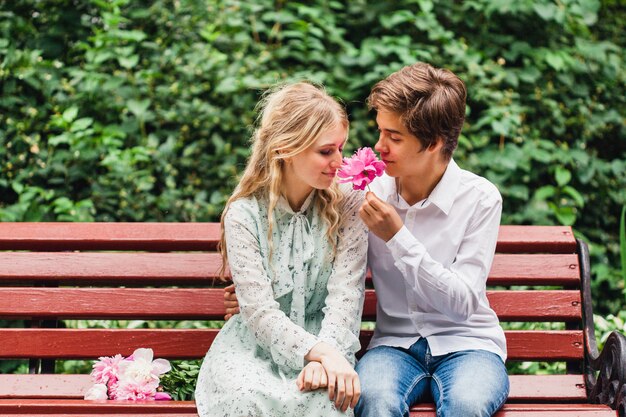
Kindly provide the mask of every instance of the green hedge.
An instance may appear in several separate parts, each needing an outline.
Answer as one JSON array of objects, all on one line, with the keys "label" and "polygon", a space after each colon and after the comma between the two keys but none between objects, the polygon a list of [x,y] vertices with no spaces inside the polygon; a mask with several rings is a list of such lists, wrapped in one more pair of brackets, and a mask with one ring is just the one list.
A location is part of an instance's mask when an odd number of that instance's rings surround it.
[{"label": "green hedge", "polygon": [[487,177],[498,185],[505,200],[503,224],[568,224],[591,244],[599,312],[616,312],[624,303],[619,269],[618,216],[626,201],[625,80],[625,3],[621,0],[538,0],[394,1],[241,1],[17,0],[0,4],[0,221],[215,221],[246,159],[253,109],[261,91],[276,81],[305,78],[324,83],[330,92],[346,101],[352,121],[349,151],[361,145],[373,145],[378,132],[363,103],[372,84],[401,66],[421,60],[450,68],[467,82],[469,93],[467,122],[456,157],[460,165]]}]

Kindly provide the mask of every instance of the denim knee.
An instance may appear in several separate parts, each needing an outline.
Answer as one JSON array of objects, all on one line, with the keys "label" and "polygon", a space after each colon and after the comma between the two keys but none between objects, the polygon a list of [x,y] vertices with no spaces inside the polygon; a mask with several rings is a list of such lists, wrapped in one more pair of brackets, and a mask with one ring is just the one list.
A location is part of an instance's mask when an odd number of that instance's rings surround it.
[{"label": "denim knee", "polygon": [[358,417],[395,417],[408,416],[409,406],[405,401],[403,396],[393,390],[383,386],[367,387],[362,390],[361,396],[355,408],[355,415]]}]

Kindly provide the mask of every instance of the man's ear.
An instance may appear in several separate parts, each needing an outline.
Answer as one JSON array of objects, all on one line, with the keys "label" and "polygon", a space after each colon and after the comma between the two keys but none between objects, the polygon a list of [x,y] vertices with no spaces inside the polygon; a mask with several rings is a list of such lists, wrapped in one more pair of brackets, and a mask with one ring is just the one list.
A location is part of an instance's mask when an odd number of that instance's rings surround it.
[{"label": "man's ear", "polygon": [[443,139],[439,138],[427,148],[427,151],[430,152],[434,153],[436,152],[440,152],[443,146]]}]

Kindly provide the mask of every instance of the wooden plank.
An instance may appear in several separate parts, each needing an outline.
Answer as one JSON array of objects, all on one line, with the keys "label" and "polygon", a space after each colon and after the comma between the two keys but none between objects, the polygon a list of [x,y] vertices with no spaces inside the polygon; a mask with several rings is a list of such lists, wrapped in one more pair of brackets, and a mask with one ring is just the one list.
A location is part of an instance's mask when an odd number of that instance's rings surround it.
[{"label": "wooden plank", "polygon": [[[222,320],[225,313],[222,288],[198,288],[190,289],[168,288],[40,288],[7,287],[0,290],[0,317],[27,318],[33,317],[46,318],[175,319],[189,319]],[[528,291],[488,291],[488,300],[502,321],[572,321],[581,319],[580,292],[572,290]],[[376,295],[374,290],[366,290],[365,302],[363,314],[365,320],[374,320],[376,315]]]},{"label": "wooden plank", "polygon": [[[499,291],[488,291],[487,295],[489,302],[501,321],[571,322],[581,320],[582,316],[580,290],[539,290],[517,291],[501,290]],[[376,308],[377,298],[374,290],[366,290],[363,314],[364,320],[374,321],[376,317]]]},{"label": "wooden plank", "polygon": [[500,226],[496,251],[502,253],[537,253],[541,252],[552,253],[576,253],[576,242],[571,227],[567,226],[530,226],[526,225],[520,226],[512,225]]},{"label": "wooden plank", "polygon": [[[0,358],[96,358],[100,356],[109,356],[117,354],[128,355],[137,347],[152,347],[156,356],[173,359],[202,358],[217,334],[217,329],[57,329],[0,329]],[[582,331],[506,331],[509,360],[580,360],[583,355],[583,338]],[[363,330],[361,334],[361,344],[365,347],[371,338],[372,332]]]},{"label": "wooden plank", "polygon": [[[583,346],[583,335],[582,331],[575,330],[555,331],[516,331],[510,330],[505,332],[507,343],[508,360],[519,361],[549,361],[582,360],[584,351]],[[374,331],[366,330],[362,330],[360,334],[360,339],[362,350],[357,354],[360,357],[369,343]]]},{"label": "wooden plank", "polygon": [[4,416],[10,413],[21,415],[27,414],[38,415],[57,415],[57,413],[65,413],[73,415],[80,413],[87,415],[101,414],[120,415],[134,414],[143,415],[183,415],[187,417],[191,415],[197,415],[195,401],[97,401],[46,399],[5,399],[0,401],[0,415]]},{"label": "wooden plank", "polygon": [[[75,400],[0,400],[0,413],[4,416],[40,416],[48,415],[63,416],[122,415],[128,417],[142,415],[154,415],[164,417],[181,416],[179,417],[197,416],[195,402],[191,401],[180,402],[176,401],[150,402],[109,401],[103,402]],[[588,404],[513,404],[507,403],[493,416],[498,417],[611,417],[617,417],[617,412],[604,405]],[[433,404],[422,403],[411,407],[411,417],[436,417]]]},{"label": "wooden plank", "polygon": [[521,401],[534,402],[538,401],[575,402],[573,401],[583,402],[587,401],[584,379],[584,375],[575,375],[570,374],[566,375],[510,375],[510,389],[508,401]]},{"label": "wooden plank", "polygon": [[[221,264],[221,256],[217,253],[91,253],[70,252],[59,253],[0,252],[0,282],[31,281],[58,281],[66,283],[129,283],[133,282],[154,283],[170,282],[185,283],[212,282],[218,275]],[[563,255],[527,254],[523,255],[497,254],[494,259],[488,282],[489,285],[556,285],[579,286],[579,263],[576,255]]]},{"label": "wooden plank", "polygon": [[[604,405],[586,404],[505,404],[499,411],[494,414],[494,417],[617,417],[617,412]],[[432,404],[418,404],[411,407],[410,417],[436,417],[436,413]]]},{"label": "wooden plank", "polygon": [[102,356],[111,356],[119,353],[125,356],[130,355],[137,347],[151,347],[154,351],[155,357],[162,357],[172,359],[197,359],[203,357],[217,334],[218,329],[160,329],[156,330],[148,329],[0,329],[0,338],[3,342],[0,346],[0,358],[96,358]]},{"label": "wooden plank", "polygon": [[578,258],[576,254],[554,255],[541,255],[497,254],[494,259],[491,270],[489,274],[488,285],[547,285],[580,286],[580,276]]},{"label": "wooden plank", "polygon": [[[91,376],[87,375],[65,375],[61,374],[57,375],[45,374],[34,375],[30,374],[14,374],[4,375],[0,374],[0,398],[81,399],[92,384]],[[558,401],[563,402],[586,401],[586,395],[582,375],[510,375],[511,388],[508,401]]]},{"label": "wooden plank", "polygon": [[185,319],[222,320],[225,313],[223,302],[223,288],[194,288],[190,289],[170,288],[15,288],[0,288],[0,317],[45,318],[154,319],[180,320]]},{"label": "wooden plank", "polygon": [[[153,250],[158,251],[181,250],[214,250],[219,239],[219,223],[152,223],[148,222],[138,223],[111,222],[91,223],[43,222],[5,222],[0,224],[0,250],[30,250],[47,251],[70,250]],[[524,226],[502,225],[499,231],[497,251],[504,253],[544,252],[555,253],[575,253],[576,244],[570,227],[562,226]]]},{"label": "wooden plank", "polygon": [[0,374],[0,399],[22,398],[41,399],[82,399],[87,391],[93,384],[91,376],[86,374]]},{"label": "wooden plank", "polygon": [[5,222],[0,224],[0,250],[24,250],[47,251],[82,250],[137,250],[160,251],[198,251],[215,250],[219,237],[219,223],[152,223],[148,222],[138,223],[111,222],[93,223],[41,222],[29,222],[19,223]]},{"label": "wooden plank", "polygon": [[217,254],[210,256],[205,253],[54,253],[2,252],[0,256],[0,281],[50,281],[91,283],[96,282],[105,282],[126,283],[141,282],[154,284],[169,283],[211,283],[221,267],[221,257]]},{"label": "wooden plank", "polygon": [[92,417],[96,415],[99,417],[119,417],[117,416],[127,417],[199,417],[195,410],[190,412],[182,413],[162,411],[156,412],[150,411],[148,415],[142,408],[135,409],[134,412],[129,413],[116,410],[112,413],[108,410],[106,408],[93,411],[89,411],[94,407],[89,408],[85,407],[80,409],[87,409],[88,413],[76,412],[76,409],[71,409],[69,413],[63,412],[59,413],[56,409],[54,404],[50,405],[49,410],[55,414],[34,412],[27,411],[31,408],[26,403],[24,406],[18,408],[19,412],[18,414],[10,413],[3,413],[2,417],[80,417]]}]

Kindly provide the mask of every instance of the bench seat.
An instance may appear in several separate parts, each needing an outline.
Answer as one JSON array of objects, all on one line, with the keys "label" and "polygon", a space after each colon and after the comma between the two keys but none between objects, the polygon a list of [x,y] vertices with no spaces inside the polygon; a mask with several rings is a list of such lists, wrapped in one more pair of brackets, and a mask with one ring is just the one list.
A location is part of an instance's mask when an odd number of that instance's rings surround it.
[{"label": "bench seat", "polygon": [[[66,328],[63,320],[163,320],[173,323],[189,320],[222,321],[224,313],[222,284],[215,281],[222,260],[216,249],[220,226],[215,223],[0,223],[0,319],[9,324],[0,329],[0,359],[28,359],[30,374],[0,374],[0,416],[146,415],[167,417],[197,415],[194,401],[131,402],[125,401],[84,401],[82,397],[91,384],[89,375],[54,374],[56,360],[94,359],[119,353],[127,356],[137,347],[151,347],[156,356],[171,359],[201,359],[220,330],[212,328],[189,328],[173,325],[169,328],[110,329],[98,328]],[[496,255],[488,280],[488,299],[506,329],[509,363],[524,362],[562,363],[563,373],[540,375],[511,375],[511,391],[506,405],[495,415],[499,417],[536,416],[626,416],[626,339],[616,331],[610,336],[602,353],[598,352],[593,329],[588,255],[585,243],[575,241],[570,227],[534,226],[501,226]],[[368,277],[363,321],[376,322],[376,294]],[[416,404],[411,411],[411,417],[436,416],[432,404]],[[361,345],[366,346],[373,332],[367,322],[361,334]],[[533,323],[520,331],[519,322]]]}]

